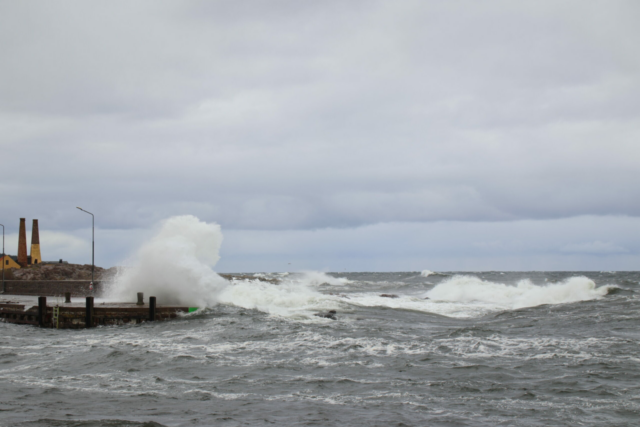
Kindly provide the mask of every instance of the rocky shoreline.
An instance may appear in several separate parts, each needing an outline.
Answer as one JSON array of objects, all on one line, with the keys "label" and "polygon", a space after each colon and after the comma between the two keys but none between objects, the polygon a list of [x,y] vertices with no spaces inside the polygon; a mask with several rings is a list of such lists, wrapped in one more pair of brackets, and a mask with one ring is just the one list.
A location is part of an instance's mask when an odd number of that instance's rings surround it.
[{"label": "rocky shoreline", "polygon": [[[91,265],[85,264],[39,264],[20,269],[9,269],[5,270],[5,280],[11,280],[37,281],[86,280],[91,280]],[[94,279],[96,282],[101,281],[108,281],[117,274],[119,267],[113,267],[106,269],[101,267],[95,266],[94,273]],[[278,280],[274,278],[257,277],[250,274],[221,274],[219,275],[228,280],[259,280],[277,284]]]},{"label": "rocky shoreline", "polygon": [[[31,265],[25,268],[5,270],[5,280],[27,280],[31,281],[38,280],[91,280],[91,274],[92,266],[87,264],[83,265],[79,264],[39,264],[35,265]],[[107,269],[95,266],[94,271],[94,281],[105,280],[115,275],[118,268],[114,267]]]}]

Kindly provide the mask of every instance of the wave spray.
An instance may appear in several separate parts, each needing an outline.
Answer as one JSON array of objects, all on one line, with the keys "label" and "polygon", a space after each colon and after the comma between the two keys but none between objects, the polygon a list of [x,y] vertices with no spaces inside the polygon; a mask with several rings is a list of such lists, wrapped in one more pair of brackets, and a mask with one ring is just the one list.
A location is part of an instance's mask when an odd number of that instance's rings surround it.
[{"label": "wave spray", "polygon": [[120,269],[107,291],[107,299],[118,301],[133,301],[137,292],[144,292],[146,296],[156,296],[159,303],[202,307],[216,304],[219,293],[229,284],[226,280],[214,272],[212,268],[219,260],[219,251],[223,238],[219,225],[206,223],[191,215],[173,217],[163,221],[157,234],[140,248],[129,263],[133,266]]}]

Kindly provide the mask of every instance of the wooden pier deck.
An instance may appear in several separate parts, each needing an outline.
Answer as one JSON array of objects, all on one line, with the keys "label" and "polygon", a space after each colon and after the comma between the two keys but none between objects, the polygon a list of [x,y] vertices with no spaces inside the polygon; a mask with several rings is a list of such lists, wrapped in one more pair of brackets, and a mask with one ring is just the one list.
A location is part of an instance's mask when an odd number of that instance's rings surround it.
[{"label": "wooden pier deck", "polygon": [[0,320],[10,323],[33,325],[48,328],[73,329],[110,325],[136,324],[148,321],[159,321],[175,319],[182,314],[197,310],[189,307],[157,305],[155,297],[150,297],[148,302],[143,304],[129,303],[98,302],[94,304],[94,297],[86,297],[85,301],[61,302],[60,300],[47,302],[47,297],[39,297],[36,304],[24,298],[11,298],[0,302]]}]

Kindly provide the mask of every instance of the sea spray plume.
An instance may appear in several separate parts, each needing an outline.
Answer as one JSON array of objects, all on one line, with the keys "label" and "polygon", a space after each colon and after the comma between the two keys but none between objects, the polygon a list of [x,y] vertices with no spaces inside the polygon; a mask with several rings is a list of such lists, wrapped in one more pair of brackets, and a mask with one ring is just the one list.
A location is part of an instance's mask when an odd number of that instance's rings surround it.
[{"label": "sea spray plume", "polygon": [[582,276],[569,278],[559,283],[541,286],[533,284],[530,280],[523,280],[514,286],[482,280],[474,276],[455,276],[435,286],[426,295],[434,301],[440,301],[464,303],[483,303],[497,306],[507,309],[512,309],[535,306],[545,304],[557,304],[596,299],[607,294],[612,287],[604,286],[597,288],[595,283],[589,278]]},{"label": "sea spray plume", "polygon": [[145,292],[145,297],[156,296],[160,304],[176,304],[201,307],[216,304],[219,292],[229,283],[211,269],[219,259],[219,251],[223,237],[218,224],[208,224],[191,215],[173,217],[163,221],[157,234],[149,241],[142,246],[128,263],[132,267],[121,269],[114,279],[107,294],[107,299],[119,301],[133,301],[137,292]]}]

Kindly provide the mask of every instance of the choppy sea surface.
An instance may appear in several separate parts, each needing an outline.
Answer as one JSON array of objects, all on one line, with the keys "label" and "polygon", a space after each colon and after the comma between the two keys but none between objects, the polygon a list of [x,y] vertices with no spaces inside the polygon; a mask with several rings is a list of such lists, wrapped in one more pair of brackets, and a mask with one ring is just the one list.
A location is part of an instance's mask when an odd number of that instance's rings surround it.
[{"label": "choppy sea surface", "polygon": [[[58,330],[0,323],[0,426],[256,426],[265,425],[340,426],[640,426],[640,272],[524,272],[432,273],[428,271],[395,273],[336,273],[266,274],[234,280],[215,298],[219,303],[173,321],[83,330]],[[314,316],[335,309],[336,320]]]}]

